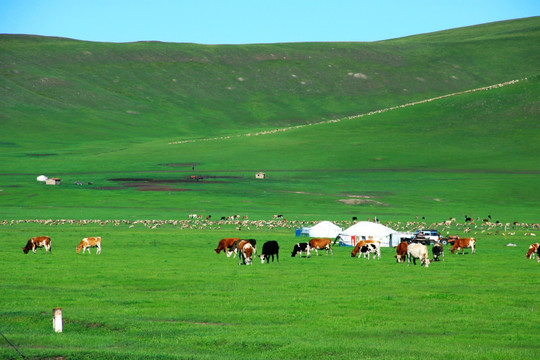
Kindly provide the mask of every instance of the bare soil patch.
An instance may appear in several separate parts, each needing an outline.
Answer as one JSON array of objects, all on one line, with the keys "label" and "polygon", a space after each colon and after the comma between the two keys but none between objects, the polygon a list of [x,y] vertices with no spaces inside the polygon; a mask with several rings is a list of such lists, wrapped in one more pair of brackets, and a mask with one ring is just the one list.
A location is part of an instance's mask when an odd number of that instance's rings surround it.
[{"label": "bare soil patch", "polygon": [[372,205],[383,206],[387,206],[389,205],[375,200],[370,199],[354,198],[350,198],[348,199],[339,199],[338,201],[343,203],[347,205]]},{"label": "bare soil patch", "polygon": [[221,179],[231,180],[232,179],[240,179],[243,177],[237,176],[224,176],[202,175],[190,175],[185,177],[164,179],[144,178],[135,177],[115,178],[107,179],[110,181],[120,183],[121,186],[115,186],[97,187],[94,189],[107,190],[113,190],[130,188],[134,188],[138,191],[193,191],[192,189],[182,188],[177,188],[170,185],[171,184],[188,183],[200,184],[221,183],[228,182]]}]

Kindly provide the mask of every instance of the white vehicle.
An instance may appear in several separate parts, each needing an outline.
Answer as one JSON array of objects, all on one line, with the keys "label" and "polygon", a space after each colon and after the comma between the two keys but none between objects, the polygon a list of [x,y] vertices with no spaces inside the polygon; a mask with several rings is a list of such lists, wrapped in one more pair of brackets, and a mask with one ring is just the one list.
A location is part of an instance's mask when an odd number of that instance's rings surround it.
[{"label": "white vehicle", "polygon": [[423,229],[415,232],[415,235],[411,242],[415,242],[420,243],[427,245],[432,244],[436,242],[438,242],[442,240],[442,236],[440,234],[437,230],[429,230]]}]

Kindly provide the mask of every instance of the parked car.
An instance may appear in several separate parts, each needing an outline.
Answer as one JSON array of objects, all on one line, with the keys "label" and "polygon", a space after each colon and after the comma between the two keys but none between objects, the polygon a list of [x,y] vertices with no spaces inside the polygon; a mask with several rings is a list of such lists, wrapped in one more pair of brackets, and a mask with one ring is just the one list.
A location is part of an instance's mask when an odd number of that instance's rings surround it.
[{"label": "parked car", "polygon": [[444,245],[446,245],[447,241],[447,239],[443,238],[437,230],[431,230],[423,229],[415,232],[414,238],[410,241],[420,243],[427,245],[433,244],[436,242],[440,242]]}]

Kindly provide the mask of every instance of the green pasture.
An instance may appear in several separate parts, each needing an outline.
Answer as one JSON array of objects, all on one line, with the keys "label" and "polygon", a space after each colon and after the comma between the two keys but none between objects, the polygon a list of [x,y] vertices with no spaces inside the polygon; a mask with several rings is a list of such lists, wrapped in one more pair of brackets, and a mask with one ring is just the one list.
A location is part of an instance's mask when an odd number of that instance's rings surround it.
[{"label": "green pasture", "polygon": [[[62,358],[67,359],[355,359],[361,358],[378,359],[533,359],[540,349],[536,340],[539,329],[537,314],[540,309],[537,294],[539,264],[524,257],[532,238],[523,234],[531,229],[515,228],[512,236],[477,234],[477,254],[451,255],[446,247],[445,262],[431,264],[429,268],[395,263],[393,248],[383,248],[381,260],[350,258],[351,248],[334,247],[334,256],[319,255],[308,259],[289,257],[293,244],[304,239],[295,237],[292,229],[236,230],[232,226],[214,230],[180,229],[169,224],[152,230],[139,224],[131,228],[127,226],[14,224],[1,227],[0,265],[1,331],[26,357],[34,359]],[[261,265],[258,260],[251,266],[239,266],[236,260],[213,251],[221,237],[257,238],[260,251],[263,242],[271,239],[280,242],[280,262]],[[20,248],[31,235],[51,235],[53,245],[52,255],[46,255],[43,250],[25,255]],[[102,255],[77,255],[74,249],[83,236],[103,236]],[[55,306],[63,309],[63,334],[53,333],[52,310]],[[0,357],[12,359],[21,357],[3,340],[0,346]],[[516,243],[515,247],[504,246],[509,242]]]},{"label": "green pasture", "polygon": [[[44,149],[34,142],[3,146],[0,156],[3,166],[0,172],[0,205],[3,219],[55,218],[96,219],[186,218],[192,213],[221,217],[239,214],[255,219],[268,219],[275,214],[282,214],[291,220],[346,220],[354,216],[365,218],[376,216],[384,220],[407,220],[414,216],[425,217],[429,223],[454,218],[461,219],[466,215],[482,220],[489,215],[502,222],[538,222],[538,206],[540,199],[539,163],[537,157],[540,152],[539,106],[540,80],[535,77],[505,87],[466,94],[368,116],[309,126],[263,135],[238,134],[234,137],[174,144],[175,137],[165,133],[163,139],[137,143],[122,138],[119,142],[91,141],[79,142],[64,138],[66,144]],[[47,186],[35,180],[38,174],[62,177],[61,186]],[[264,171],[268,177],[263,180],[254,179],[257,171]],[[190,176],[203,177],[198,182]]]},{"label": "green pasture", "polygon": [[[540,207],[540,73],[540,16],[373,43],[326,43],[217,46],[147,42],[124,44],[95,43],[48,37],[0,35],[0,331],[29,359],[218,359],[532,359],[538,355],[538,263],[524,259],[537,228],[512,227],[487,229],[481,222],[490,216],[493,222],[537,224]],[[477,236],[479,253],[451,256],[427,269],[395,263],[393,249],[383,249],[381,260],[351,259],[349,248],[335,248],[335,256],[291,259],[295,226],[327,219],[342,223],[376,218],[393,227],[413,221],[407,230],[433,227],[446,234]],[[244,266],[213,251],[220,238],[234,236],[278,241],[282,247],[280,264]],[[168,225],[152,229],[128,223],[137,220],[187,219],[189,214],[211,215],[212,222],[231,215],[248,216],[250,220],[268,220],[280,213],[288,220],[286,227],[191,223],[189,229]],[[119,226],[104,224],[49,226],[16,221],[30,219],[127,220]],[[27,238],[44,234],[53,237],[53,255],[21,253]],[[85,236],[103,236],[103,255],[75,255],[75,246]],[[59,306],[64,310],[64,334],[52,332],[52,308]],[[475,220],[475,225],[446,227],[437,224],[454,217],[463,223],[465,214]],[[15,359],[20,355],[1,337],[0,358]],[[40,174],[63,179],[60,186],[49,186],[35,180]],[[254,177],[260,170],[267,175],[262,181]],[[474,91],[497,83],[505,86]]]}]

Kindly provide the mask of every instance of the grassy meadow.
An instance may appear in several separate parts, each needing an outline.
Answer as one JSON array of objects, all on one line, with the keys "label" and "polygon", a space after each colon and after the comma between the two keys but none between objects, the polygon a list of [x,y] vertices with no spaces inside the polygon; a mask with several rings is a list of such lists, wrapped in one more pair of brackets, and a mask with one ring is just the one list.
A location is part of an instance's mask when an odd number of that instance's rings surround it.
[{"label": "grassy meadow", "polygon": [[[509,248],[501,234],[479,236],[477,254],[452,255],[446,247],[445,262],[432,263],[429,268],[395,263],[393,248],[383,248],[381,260],[350,258],[351,248],[334,247],[334,255],[291,259],[290,251],[297,240],[292,229],[242,230],[242,237],[256,238],[260,249],[264,241],[274,239],[280,243],[280,262],[261,265],[258,260],[251,266],[238,266],[237,260],[213,252],[220,238],[240,234],[233,227],[212,230],[184,229],[166,225],[152,230],[143,226],[81,225],[51,226],[21,224],[2,227],[1,265],[2,281],[2,332],[27,358],[112,359],[233,359],[418,359],[428,357],[442,359],[532,359],[539,351],[536,339],[538,332],[537,311],[538,263],[524,258],[531,237],[524,236],[525,229],[515,229],[511,240],[518,246]],[[51,235],[54,253],[21,254],[21,240],[37,233]],[[103,238],[102,255],[75,255],[75,247],[81,237],[100,234]],[[63,308],[64,332],[56,335],[52,328],[52,308]],[[5,343],[0,347],[0,358],[18,358],[17,353]]]},{"label": "grassy meadow", "polygon": [[[537,353],[539,264],[524,257],[538,230],[540,203],[540,17],[534,17],[371,43],[321,43],[217,46],[147,42],[123,44],[95,43],[48,37],[0,35],[0,330],[29,359],[426,359],[533,359]],[[291,258],[295,226],[329,220],[342,223],[376,217],[393,228],[409,222],[408,231],[421,227],[437,228],[444,235],[471,235],[478,238],[478,254],[454,255],[427,268],[395,264],[394,249],[382,249],[382,260],[351,259],[349,248],[336,248],[334,257]],[[244,266],[213,251],[220,238],[235,236],[280,242],[281,264]],[[51,235],[54,254],[23,254],[21,248],[30,236]],[[211,215],[212,223],[191,221],[187,227],[168,225],[150,229],[135,220],[187,220],[189,214]],[[217,223],[221,217],[239,215],[267,222],[280,213],[288,220],[281,226]],[[103,236],[103,255],[75,255],[76,244],[86,236]],[[19,220],[126,220],[116,227],[112,223],[56,226]],[[55,334],[51,328],[52,308],[59,306],[64,310],[64,334]],[[4,339],[0,340],[0,358],[15,359],[21,357]],[[515,227],[487,229],[480,224],[488,217],[503,224],[527,224]],[[40,174],[63,179],[60,186],[49,186],[35,180]],[[465,215],[474,218],[476,225],[461,226]],[[451,227],[438,225],[449,218],[458,219]],[[264,180],[254,179],[259,170],[267,174]]]},{"label": "grassy meadow", "polygon": [[[4,165],[0,180],[3,216],[7,219],[45,218],[108,219],[186,219],[188,214],[195,213],[219,217],[240,214],[255,219],[269,219],[274,214],[283,214],[290,220],[346,220],[354,216],[361,218],[377,216],[384,221],[425,217],[429,223],[455,217],[462,220],[465,214],[481,220],[489,215],[502,222],[538,222],[538,205],[540,201],[540,185],[537,155],[540,151],[539,106],[540,82],[538,76],[501,88],[465,94],[368,116],[309,126],[255,136],[248,133],[206,141],[179,143],[173,136],[157,141],[129,144],[109,142],[73,142],[59,150],[39,151],[33,143],[5,146],[0,158]],[[38,174],[62,177],[62,186],[52,187],[35,181]],[[268,179],[256,180],[254,174],[264,170]],[[204,178],[199,181],[190,180],[191,175]],[[84,186],[74,185],[79,180]]]}]

